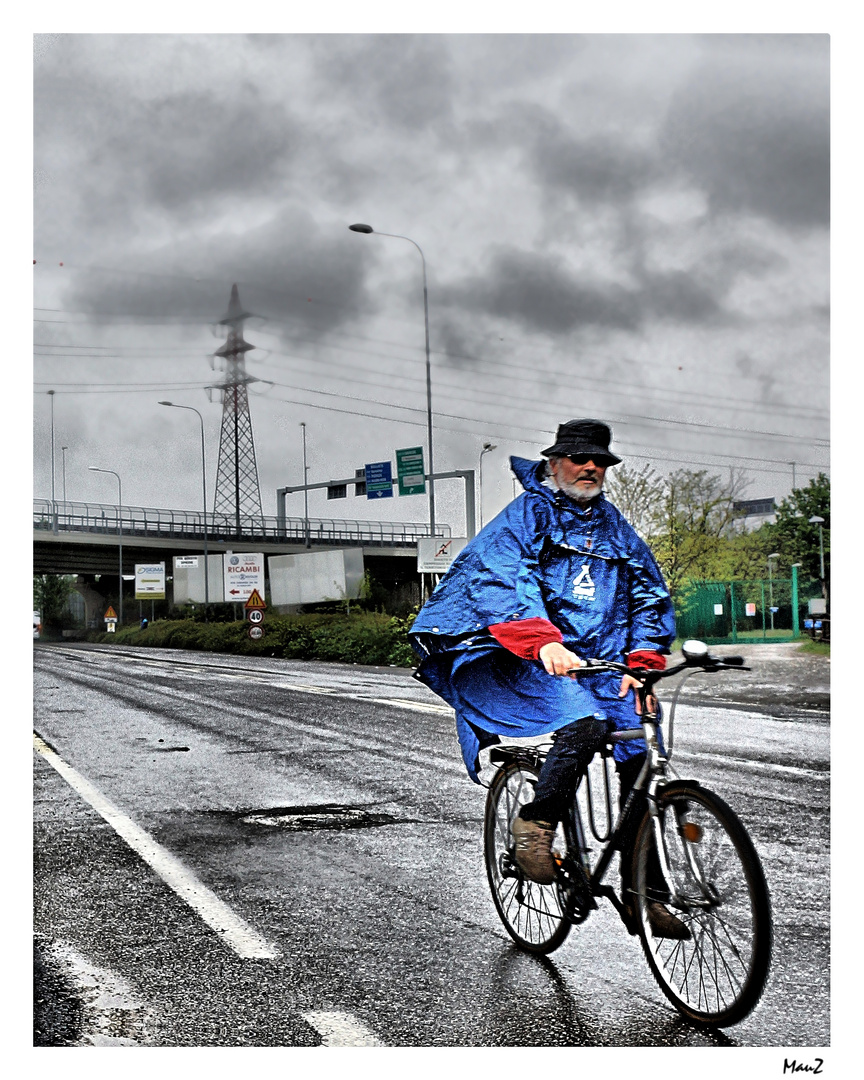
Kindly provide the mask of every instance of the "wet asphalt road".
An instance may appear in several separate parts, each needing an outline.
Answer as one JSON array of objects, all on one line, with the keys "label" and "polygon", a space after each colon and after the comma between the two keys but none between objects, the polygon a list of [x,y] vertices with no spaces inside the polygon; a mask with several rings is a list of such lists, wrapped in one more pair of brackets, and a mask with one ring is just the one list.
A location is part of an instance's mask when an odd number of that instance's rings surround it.
[{"label": "wet asphalt road", "polygon": [[[39,643],[35,648],[35,732],[82,777],[190,870],[273,950],[270,958],[243,958],[151,869],[39,753],[35,757],[36,1045],[303,1046],[374,1043],[390,1046],[679,1046],[828,1047],[829,1033],[829,786],[828,663],[782,646],[759,646],[751,675],[695,676],[688,684],[675,723],[675,766],[719,792],[745,821],[762,856],[775,910],[775,952],[768,988],[760,1006],[741,1024],[711,1036],[679,1019],[653,982],[639,946],[605,904],[549,958],[534,958],[515,949],[498,920],[486,884],[481,842],[484,790],[469,782],[461,765],[450,710],[403,670],[245,658],[188,652]],[[274,811],[323,806],[361,808],[371,816],[363,828],[291,827]],[[710,686],[723,702],[709,703]]]}]

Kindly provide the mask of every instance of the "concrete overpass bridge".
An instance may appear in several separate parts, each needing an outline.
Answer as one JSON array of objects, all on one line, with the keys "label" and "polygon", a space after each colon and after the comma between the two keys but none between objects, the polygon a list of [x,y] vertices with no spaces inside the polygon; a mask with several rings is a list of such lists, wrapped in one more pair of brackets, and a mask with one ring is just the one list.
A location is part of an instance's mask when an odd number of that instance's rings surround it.
[{"label": "concrete overpass bridge", "polygon": [[[411,588],[419,579],[416,568],[417,540],[430,534],[428,523],[358,521],[319,518],[250,516],[236,516],[198,511],[161,509],[102,503],[65,502],[35,498],[33,505],[33,573],[75,575],[78,579],[76,587],[84,597],[89,623],[97,609],[101,617],[106,595],[118,595],[119,549],[122,538],[122,569],[124,577],[133,577],[136,563],[164,561],[170,577],[174,556],[204,552],[205,532],[207,549],[211,555],[231,551],[254,551],[269,555],[295,554],[310,550],[359,547],[371,576],[389,591]],[[450,526],[437,524],[436,535],[450,537]]]}]

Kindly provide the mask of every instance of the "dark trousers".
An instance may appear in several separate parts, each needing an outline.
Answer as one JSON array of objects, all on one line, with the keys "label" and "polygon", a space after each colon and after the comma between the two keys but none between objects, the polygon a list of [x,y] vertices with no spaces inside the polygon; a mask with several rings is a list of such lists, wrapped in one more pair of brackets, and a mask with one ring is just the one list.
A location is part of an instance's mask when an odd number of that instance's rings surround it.
[{"label": "dark trousers", "polygon": [[[564,727],[555,734],[552,747],[541,769],[535,792],[534,801],[522,807],[518,815],[524,819],[548,822],[554,827],[563,817],[572,798],[579,778],[583,775],[593,757],[605,745],[609,732],[615,728],[611,723],[589,716]],[[638,792],[629,820],[630,824],[621,836],[621,865],[622,887],[625,891],[630,888],[632,849],[636,833],[647,803],[644,792]],[[624,803],[645,761],[644,752],[616,764],[620,787],[619,806],[623,808]]]}]

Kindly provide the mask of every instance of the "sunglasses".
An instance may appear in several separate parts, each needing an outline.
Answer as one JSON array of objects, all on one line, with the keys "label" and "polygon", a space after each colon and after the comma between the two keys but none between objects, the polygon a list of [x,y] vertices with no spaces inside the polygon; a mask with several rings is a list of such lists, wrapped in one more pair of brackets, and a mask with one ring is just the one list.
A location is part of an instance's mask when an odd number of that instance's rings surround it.
[{"label": "sunglasses", "polygon": [[564,456],[574,463],[581,466],[587,464],[590,460],[596,465],[600,467],[605,467],[608,459],[601,455],[583,454],[568,454]]}]

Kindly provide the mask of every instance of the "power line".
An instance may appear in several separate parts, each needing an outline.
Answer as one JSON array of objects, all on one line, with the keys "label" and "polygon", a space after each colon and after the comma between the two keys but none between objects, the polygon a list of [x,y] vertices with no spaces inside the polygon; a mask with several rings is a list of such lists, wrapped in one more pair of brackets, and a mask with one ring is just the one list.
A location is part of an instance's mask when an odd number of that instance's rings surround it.
[{"label": "power line", "polygon": [[[777,402],[755,407],[743,405],[739,396],[735,398],[677,389],[673,387],[658,387],[627,381],[628,388],[646,390],[652,393],[659,393],[665,396],[672,394],[695,398],[701,403],[707,401],[726,402],[740,410],[764,412],[765,408],[806,412],[814,412],[806,406],[800,406]],[[303,337],[292,334],[292,339],[300,342],[338,349],[349,352],[353,355],[364,355],[388,360],[390,359],[403,360],[407,358],[385,356],[380,353],[360,349]],[[481,357],[456,356],[475,365],[494,364],[496,377],[501,377],[501,369],[508,369],[522,373],[526,371],[525,363],[511,363],[500,358],[488,359]],[[327,332],[332,336],[347,338],[350,341],[363,341],[388,345],[399,348],[413,348],[404,344],[353,334],[349,335],[335,329]],[[622,356],[606,357],[603,360],[630,365],[639,365],[640,361]],[[262,315],[259,317],[277,325],[290,325],[287,319]],[[451,360],[454,354],[445,354],[432,350],[432,355],[438,358],[440,367],[440,360]],[[199,320],[185,316],[165,316],[165,320],[178,319],[194,322]],[[212,325],[217,320],[201,316],[200,325]],[[275,296],[284,294],[261,284],[254,286],[272,292]],[[61,312],[68,309],[35,308],[39,310]],[[276,350],[270,350],[289,357],[293,355]],[[759,381],[758,377],[747,376],[745,377]],[[74,323],[71,325],[86,325],[86,323]],[[85,312],[79,312],[87,316],[93,314]],[[287,294],[283,295],[300,296],[301,294]],[[794,385],[804,385],[795,381]],[[784,382],[789,385],[788,377]],[[163,275],[169,277],[175,277],[175,275]],[[310,359],[303,357],[296,357],[300,359]],[[147,316],[146,318],[160,318]],[[173,324],[166,321],[166,325]],[[323,303],[329,302],[317,301]]]},{"label": "power line", "polygon": [[[207,389],[199,382],[168,383],[162,382],[153,383],[116,383],[95,385],[70,383],[57,385],[87,387],[83,389],[59,391],[63,393],[139,393],[167,386],[191,389]],[[640,416],[632,417],[625,414],[611,419],[629,426],[635,418],[637,427],[643,424],[662,426],[668,425],[705,428],[724,432],[725,437],[741,438],[773,436],[783,438],[795,438],[777,433],[749,432],[745,429],[728,429],[718,425],[710,425]],[[382,402],[360,396],[281,382],[272,383],[283,389],[352,401],[364,404],[382,405],[386,407],[416,413],[421,411],[413,406]],[[435,415],[476,424],[484,422],[481,418],[449,413],[439,409]],[[735,455],[711,451],[713,456],[740,460],[762,460],[765,456]],[[827,440],[809,439],[807,443],[828,445]],[[788,464],[781,459],[764,458],[779,464]],[[46,383],[40,383],[36,385],[55,385]],[[523,424],[518,426],[528,430]]]},{"label": "power line", "polygon": [[[284,389],[314,394],[352,400],[365,404],[383,405],[386,407],[419,414],[422,410],[407,406],[377,402],[353,395],[348,395],[327,391],[314,390],[282,383],[276,383],[272,384]],[[466,416],[438,411],[435,415],[439,422],[438,427],[465,434],[460,428],[448,428],[440,423],[442,419],[462,421],[472,424],[476,429],[476,425],[484,425],[484,429],[489,426],[482,418]],[[710,456],[728,459],[735,461],[765,461],[788,466],[787,460],[768,458],[763,455],[755,456],[708,451]],[[389,419],[398,422],[413,423],[417,421],[401,421],[397,418],[389,417],[384,417],[366,412],[358,413],[352,410],[346,410],[335,408],[331,411],[342,412],[348,412],[352,415],[359,415],[375,419]],[[807,462],[795,463],[803,468],[822,468],[817,463]],[[511,425],[518,430],[537,432],[539,428],[530,428],[525,425]],[[314,403],[292,402],[292,404],[315,407]],[[644,445],[635,441],[632,445],[642,446]],[[326,408],[328,406],[316,406]]]},{"label": "power line", "polygon": [[[652,417],[636,414],[622,413],[618,418],[625,422],[642,421],[650,424],[659,423],[692,428],[699,428],[721,432],[728,438],[741,438],[762,437],[829,445],[829,440],[806,436],[744,428],[732,428],[725,425],[707,423],[699,421],[687,421],[664,417]],[[494,399],[503,404],[512,404],[512,397],[505,394],[497,394],[483,389],[484,398],[470,397],[471,401],[481,404]],[[548,400],[535,397],[526,397],[524,392],[520,391],[519,405],[534,404],[543,409],[548,408]],[[467,394],[475,395],[474,388],[467,388],[452,386],[453,391],[460,399],[465,402]],[[367,379],[363,385],[372,386],[380,386],[392,390],[392,383],[373,382]],[[316,377],[327,376],[327,372],[316,372]],[[447,384],[445,390],[449,390],[452,384]],[[440,380],[438,385],[440,397]]]}]

